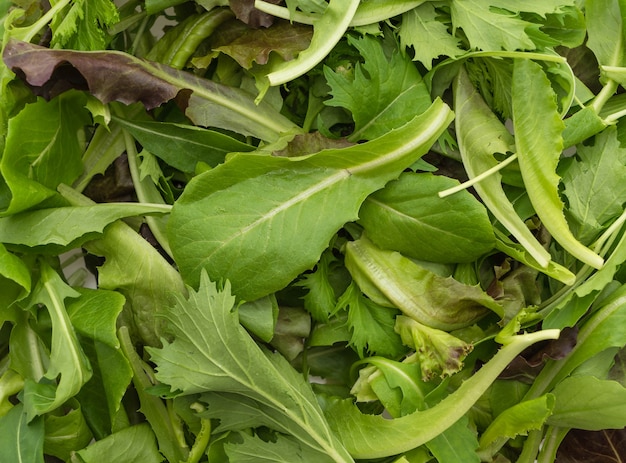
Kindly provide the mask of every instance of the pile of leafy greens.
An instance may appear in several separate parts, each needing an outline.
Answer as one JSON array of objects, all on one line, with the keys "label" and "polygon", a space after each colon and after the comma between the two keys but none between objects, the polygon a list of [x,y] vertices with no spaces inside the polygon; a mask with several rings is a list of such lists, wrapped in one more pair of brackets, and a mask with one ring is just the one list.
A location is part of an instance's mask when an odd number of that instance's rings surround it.
[{"label": "pile of leafy greens", "polygon": [[0,461],[43,462],[375,462],[420,463],[623,461],[626,439],[626,127],[626,4],[617,0],[292,0],[280,1],[218,0],[1,0],[0,103]]}]

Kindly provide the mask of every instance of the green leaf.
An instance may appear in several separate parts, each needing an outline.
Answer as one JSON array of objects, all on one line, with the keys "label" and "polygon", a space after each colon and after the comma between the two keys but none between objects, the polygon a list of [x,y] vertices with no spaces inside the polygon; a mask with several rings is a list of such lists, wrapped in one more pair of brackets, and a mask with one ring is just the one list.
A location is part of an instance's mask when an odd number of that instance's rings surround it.
[{"label": "green leaf", "polygon": [[625,64],[624,59],[624,32],[623,28],[624,14],[623,10],[624,6],[622,2],[607,0],[585,1],[585,14],[588,39],[586,44],[593,52],[599,64],[605,66],[621,66]]},{"label": "green leaf", "polygon": [[469,420],[466,416],[460,419],[449,428],[425,444],[439,463],[456,463],[458,462],[477,463],[481,461],[476,451],[478,444],[475,430],[471,429]]},{"label": "green leaf", "polygon": [[445,198],[440,198],[437,193],[457,185],[456,181],[444,176],[438,176],[428,173],[403,173],[398,180],[391,182],[383,189],[369,196],[363,204],[359,212],[359,223],[365,228],[368,238],[381,248],[400,252],[406,256],[425,261],[448,263],[472,262],[493,249],[495,241],[491,224],[485,207],[468,192],[464,191]]},{"label": "green leaf", "polygon": [[41,99],[34,103],[28,105],[16,116],[10,119],[4,154],[0,162],[0,171],[10,191],[8,202],[0,204],[0,215],[9,215],[32,207],[53,196],[58,183],[71,184],[80,174],[83,168],[81,159],[84,149],[80,142],[79,133],[90,120],[88,113],[84,108],[85,100],[84,95],[76,92],[69,92],[47,102]]},{"label": "green leaf", "polygon": [[[30,272],[26,264],[16,255],[7,250],[5,246],[0,243],[0,284],[3,288],[0,292],[0,303],[4,307],[8,307],[16,301],[22,299],[27,296],[31,289],[31,277]],[[0,234],[2,230],[0,227]]]},{"label": "green leaf", "polygon": [[88,426],[82,413],[81,407],[71,409],[63,415],[57,416],[53,414],[49,414],[45,416],[44,423],[46,431],[44,441],[44,450],[45,454],[54,456],[65,461],[69,460],[72,452],[83,448],[89,444],[93,438],[90,428]]},{"label": "green leaf", "polygon": [[159,463],[163,461],[163,456],[159,453],[154,435],[149,425],[147,423],[131,426],[109,435],[105,438],[95,442],[71,456],[71,463],[98,463],[104,461],[114,461],[117,463],[135,463],[140,461],[143,463]]},{"label": "green leaf", "polygon": [[500,449],[507,439],[512,439],[520,435],[527,435],[528,431],[539,429],[543,426],[555,407],[555,397],[551,394],[546,394],[535,399],[523,401],[514,405],[497,415],[480,437],[480,448],[479,452],[489,452],[490,456]]},{"label": "green leaf", "polygon": [[113,203],[88,206],[50,208],[24,212],[5,217],[0,217],[0,242],[24,245],[33,247],[51,244],[62,246],[77,246],[88,240],[92,240],[104,231],[105,227],[119,219],[132,216],[152,214],[161,214],[169,212],[170,206],[133,203],[119,204]]},{"label": "green leaf", "polygon": [[116,332],[117,320],[124,307],[125,299],[120,293],[101,289],[94,290],[78,289],[81,294],[80,298],[71,301],[67,306],[67,311],[74,329],[80,335],[81,345],[93,369],[93,375],[76,396],[82,407],[82,413],[98,440],[111,433],[115,416],[120,412],[122,401],[132,378],[132,373],[128,361],[121,351]]},{"label": "green leaf", "polygon": [[[190,394],[213,391],[231,393],[252,404],[263,413],[254,415],[260,418],[268,416],[279,431],[293,436],[306,445],[328,456],[335,462],[350,462],[350,458],[330,431],[311,388],[280,354],[272,354],[261,349],[240,325],[234,312],[235,298],[231,295],[228,282],[223,291],[219,291],[203,271],[198,293],[189,288],[189,300],[177,295],[177,305],[162,313],[173,341],[165,341],[162,349],[149,348],[148,352],[157,366],[157,379],[182,394]],[[190,357],[195,359],[193,363],[187,362]]]},{"label": "green leaf", "polygon": [[615,127],[609,127],[595,137],[595,142],[592,146],[583,145],[577,146],[576,159],[563,174],[564,194],[568,202],[567,214],[573,219],[572,227],[578,239],[585,243],[589,243],[595,238],[599,232],[622,213],[622,206],[626,201],[626,187],[622,181],[626,173],[626,149],[622,148],[617,138],[617,131]]},{"label": "green leaf", "polygon": [[223,162],[227,154],[231,152],[241,152],[250,151],[255,148],[219,132],[205,129],[197,126],[153,121],[143,121],[115,118],[113,119],[132,134],[135,139],[147,150],[164,161],[169,165],[184,172],[194,174],[197,162],[203,162],[213,167]]},{"label": "green leaf", "polygon": [[454,0],[450,5],[453,29],[461,28],[469,40],[470,48],[489,51],[495,51],[534,50],[536,46],[526,30],[532,28],[538,29],[539,26],[521,18],[519,12],[529,12],[544,16],[548,13],[558,12],[564,7],[573,2],[565,2],[558,0],[537,0],[521,3],[511,0]]},{"label": "green leaf", "polygon": [[[266,102],[254,103],[254,96],[240,89],[224,85],[157,63],[149,62],[119,51],[82,52],[67,50],[52,50],[12,39],[5,46],[3,58],[8,67],[24,74],[27,82],[36,92],[41,93],[44,86],[81,87],[86,80],[90,93],[106,104],[114,100],[127,104],[141,102],[150,110],[174,98],[182,92],[187,97],[182,104],[185,113],[196,125],[208,127],[213,126],[270,141],[277,139],[280,133],[294,129],[295,125]],[[52,72],[58,65],[67,62],[75,69],[73,77]]]},{"label": "green leaf", "polygon": [[545,227],[563,248],[578,259],[592,267],[599,268],[603,265],[603,259],[576,239],[570,231],[563,212],[564,206],[558,191],[560,178],[555,171],[563,148],[562,133],[564,125],[558,113],[553,91],[548,79],[540,66],[528,59],[517,59],[514,65],[512,97],[513,101],[513,117],[515,136],[515,141],[521,173],[529,196],[534,208]]},{"label": "green leaf", "polygon": [[381,136],[393,129],[402,126],[416,115],[426,110],[431,104],[430,94],[413,62],[396,48],[387,57],[380,40],[370,36],[355,38],[348,35],[348,43],[355,47],[363,57],[364,63],[356,63],[352,79],[325,66],[324,74],[330,86],[332,98],[326,101],[327,105],[347,108],[351,112],[355,123],[354,131],[349,137],[350,141],[371,140]]},{"label": "green leaf", "polygon": [[330,280],[331,267],[338,267],[338,262],[330,250],[326,250],[321,256],[314,271],[309,273],[304,274],[302,279],[294,284],[307,289],[307,293],[303,297],[304,307],[311,315],[314,320],[321,322],[328,322],[330,315],[334,313],[337,303],[337,296],[333,285]]},{"label": "green leaf", "polygon": [[325,412],[331,427],[345,446],[356,459],[378,458],[398,454],[412,449],[424,444],[450,427],[463,416],[482,395],[501,372],[522,350],[539,341],[558,337],[558,330],[546,330],[512,337],[500,351],[479,370],[461,384],[459,388],[436,405],[426,410],[390,420],[378,415],[364,415],[348,400],[335,401]]},{"label": "green leaf", "polygon": [[117,8],[111,0],[72,0],[71,5],[68,9],[56,15],[51,24],[53,33],[52,40],[52,45],[58,48],[64,48],[80,50],[99,50],[105,48],[109,40],[106,28],[113,26],[119,19]]},{"label": "green leaf", "polygon": [[398,310],[380,306],[373,301],[363,296],[357,285],[353,281],[340,297],[337,303],[337,308],[348,310],[348,316],[347,323],[351,332],[350,343],[361,357],[366,351],[380,355],[384,355],[394,358],[400,355],[404,350],[399,335],[393,330]]},{"label": "green leaf", "polygon": [[573,376],[563,380],[554,388],[553,393],[556,398],[556,402],[553,413],[548,419],[548,424],[555,426],[588,430],[594,431],[606,429],[621,429],[626,427],[626,388],[616,381],[604,380],[591,376]]},{"label": "green leaf", "polygon": [[401,315],[396,318],[395,330],[401,337],[403,343],[416,351],[417,360],[420,365],[423,381],[429,381],[437,375],[444,378],[460,371],[463,367],[463,362],[466,356],[473,350],[473,346],[446,332],[429,327],[418,322],[411,318]]},{"label": "green leaf", "polygon": [[[504,154],[513,150],[514,139],[508,131],[486,104],[469,80],[466,73],[462,71],[454,84],[455,106],[457,139],[464,166],[471,179],[497,166],[499,162],[493,157],[494,153]],[[545,272],[551,262],[551,256],[534,236],[518,214],[502,188],[500,172],[494,172],[473,186],[489,210],[529,254],[529,260],[535,261],[535,267]],[[550,275],[570,284],[574,283],[574,275],[565,269],[561,271],[550,271]]]},{"label": "green leaf", "polygon": [[440,20],[439,15],[432,2],[425,2],[420,5],[404,13],[398,32],[402,47],[412,46],[415,54],[413,59],[422,63],[428,70],[432,69],[432,61],[440,56],[454,58],[464,53],[460,46],[460,40],[449,32],[446,24]]},{"label": "green leaf", "polygon": [[22,405],[18,404],[11,409],[8,413],[0,418],[0,427],[3,431],[0,435],[0,460],[8,462],[15,462],[44,463],[43,449],[44,437],[44,422],[43,418],[37,418],[33,421],[29,421]]},{"label": "green leaf", "polygon": [[328,457],[303,446],[295,440],[283,435],[277,436],[276,441],[265,441],[257,436],[252,436],[242,433],[241,435],[243,442],[239,444],[231,443],[225,444],[225,450],[229,458],[229,463],[292,463],[295,461],[313,461],[321,463],[326,463],[332,461]]},{"label": "green leaf", "polygon": [[369,298],[382,305],[396,307],[409,317],[427,326],[447,331],[468,326],[485,316],[489,309],[502,316],[504,309],[478,286],[465,285],[449,277],[440,276],[421,266],[397,252],[387,251],[378,248],[363,235],[359,240],[348,242],[345,248],[345,265],[360,288]]},{"label": "green leaf", "polygon": [[[451,121],[452,113],[446,105],[438,99],[429,110],[404,126],[370,142],[342,149],[327,149],[311,155],[294,158],[238,154],[225,163],[194,178],[174,206],[168,225],[168,231],[173,254],[185,281],[192,286],[197,285],[201,269],[205,269],[213,279],[226,278],[231,281],[234,293],[241,299],[254,300],[283,288],[302,272],[313,267],[335,233],[346,223],[356,219],[361,204],[367,195],[383,186],[424,154]],[[242,203],[241,198],[253,194],[256,200]]]},{"label": "green leaf", "polygon": [[43,304],[49,313],[52,324],[52,333],[50,361],[43,379],[38,382],[30,378],[26,379],[24,390],[24,402],[29,421],[35,417],[56,409],[69,399],[77,394],[83,385],[91,378],[92,372],[91,366],[81,347],[67,312],[64,300],[68,298],[75,298],[81,295],[67,285],[61,278],[49,265],[41,263],[41,279],[32,295],[32,303]]}]

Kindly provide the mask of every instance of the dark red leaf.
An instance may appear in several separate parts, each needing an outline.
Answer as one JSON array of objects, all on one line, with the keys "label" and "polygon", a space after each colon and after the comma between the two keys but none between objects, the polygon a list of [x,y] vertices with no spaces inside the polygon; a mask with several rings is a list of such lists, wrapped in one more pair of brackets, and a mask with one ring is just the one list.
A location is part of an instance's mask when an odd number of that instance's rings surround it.
[{"label": "dark red leaf", "polygon": [[[255,0],[229,0],[229,6],[239,20],[254,28],[264,27],[268,27],[272,25],[274,17],[255,8],[254,6]],[[280,3],[280,0],[266,0],[270,3],[276,4]]]}]

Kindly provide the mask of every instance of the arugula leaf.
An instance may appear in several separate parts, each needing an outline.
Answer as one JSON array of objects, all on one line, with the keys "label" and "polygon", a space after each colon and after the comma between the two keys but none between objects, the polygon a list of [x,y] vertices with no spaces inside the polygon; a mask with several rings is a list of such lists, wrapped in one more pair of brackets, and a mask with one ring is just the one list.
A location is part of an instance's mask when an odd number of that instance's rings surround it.
[{"label": "arugula leaf", "polygon": [[352,141],[369,140],[379,137],[393,129],[399,127],[428,108],[431,103],[430,95],[417,69],[408,57],[396,49],[392,50],[390,57],[386,56],[382,43],[373,37],[365,36],[358,38],[348,35],[348,43],[356,48],[364,59],[364,64],[356,63],[353,78],[349,78],[343,74],[332,70],[328,67],[324,67],[324,74],[330,86],[332,98],[324,102],[331,106],[343,107],[351,111],[355,123],[354,132],[347,138]]},{"label": "arugula leaf", "polygon": [[154,121],[146,121],[128,120],[114,117],[114,120],[127,130],[146,149],[152,154],[158,157],[171,166],[187,173],[194,173],[198,162],[203,162],[213,167],[223,162],[227,154],[231,152],[241,152],[252,151],[254,147],[219,132],[205,129],[196,126]]},{"label": "arugula leaf", "polygon": [[[236,313],[232,312],[236,300],[230,293],[230,286],[227,282],[223,291],[219,291],[203,271],[198,292],[189,289],[189,296],[187,300],[177,295],[177,305],[160,314],[168,321],[167,329],[172,341],[165,341],[162,349],[149,348],[148,352],[157,366],[157,379],[183,394],[190,394],[212,391],[235,394],[262,411],[279,431],[294,436],[304,445],[329,456],[332,461],[345,462],[353,461],[330,431],[309,385],[288,364],[282,356],[264,351],[255,343],[238,323]],[[190,351],[195,360],[193,365],[180,360],[189,358]]]},{"label": "arugula leaf", "polygon": [[67,285],[55,271],[46,263],[42,263],[40,268],[41,278],[31,297],[31,304],[43,304],[49,313],[52,325],[52,334],[49,364],[43,378],[26,378],[24,390],[24,400],[25,410],[29,421],[35,417],[56,409],[76,394],[85,383],[91,378],[92,370],[90,363],[81,347],[67,312],[64,299],[79,297],[80,294]]},{"label": "arugula leaf", "polygon": [[[175,260],[187,284],[197,285],[201,269],[206,269],[211,278],[229,278],[236,296],[244,300],[254,300],[281,289],[304,271],[313,267],[335,233],[346,223],[356,219],[359,207],[367,195],[383,186],[425,153],[452,119],[451,110],[438,99],[430,109],[404,126],[370,142],[342,149],[328,149],[311,155],[293,158],[238,154],[225,163],[194,178],[174,206],[168,223],[169,237]],[[262,190],[256,201],[242,204],[241,197]]]},{"label": "arugula leaf", "polygon": [[106,226],[119,219],[132,216],[148,214],[161,214],[169,212],[170,206],[128,203],[126,204],[102,204],[91,206],[67,207],[50,208],[24,212],[0,218],[0,240],[5,243],[25,245],[33,247],[51,244],[63,246],[71,245],[76,246],[82,237],[82,242],[94,239],[94,234],[101,234]]}]

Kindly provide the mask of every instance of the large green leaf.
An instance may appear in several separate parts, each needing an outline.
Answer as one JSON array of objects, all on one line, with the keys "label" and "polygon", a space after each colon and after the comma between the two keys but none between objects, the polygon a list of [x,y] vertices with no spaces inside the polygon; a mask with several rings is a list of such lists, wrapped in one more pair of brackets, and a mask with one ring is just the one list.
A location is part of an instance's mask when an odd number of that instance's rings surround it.
[{"label": "large green leaf", "polygon": [[591,376],[581,375],[567,378],[556,386],[553,393],[556,398],[556,402],[553,413],[548,419],[548,425],[596,431],[606,429],[621,429],[626,427],[626,388],[616,381],[604,380]]},{"label": "large green leaf", "polygon": [[409,257],[426,261],[449,263],[472,262],[495,247],[495,239],[491,224],[485,207],[468,192],[464,191],[445,198],[440,198],[437,193],[459,184],[455,180],[442,176],[438,176],[428,173],[403,173],[398,180],[391,182],[383,189],[369,196],[363,204],[359,212],[359,221],[366,229],[368,237],[381,248],[398,251]]},{"label": "large green leaf", "polygon": [[[186,282],[193,286],[197,285],[201,269],[205,268],[212,279],[230,279],[235,294],[241,299],[254,300],[283,288],[300,273],[313,267],[335,233],[346,223],[358,219],[358,211],[365,197],[393,179],[425,153],[451,121],[453,113],[438,99],[429,110],[404,126],[370,142],[343,149],[327,149],[311,155],[294,158],[239,154],[214,169],[194,178],[174,206],[168,225],[168,233],[174,257]],[[241,198],[255,198],[245,202]]]},{"label": "large green leaf", "polygon": [[278,431],[295,436],[302,444],[329,456],[334,462],[351,462],[351,458],[329,430],[316,398],[309,386],[280,354],[266,352],[259,347],[238,322],[237,314],[233,311],[235,300],[227,283],[223,291],[219,291],[203,271],[199,291],[189,290],[189,300],[177,295],[177,304],[161,314],[168,321],[167,326],[173,341],[165,343],[162,349],[149,348],[148,352],[157,366],[157,379],[170,386],[171,390],[184,394],[216,392],[239,396],[241,404],[230,419],[225,418],[224,425],[231,423],[242,413],[247,417],[248,426],[264,424]]}]

